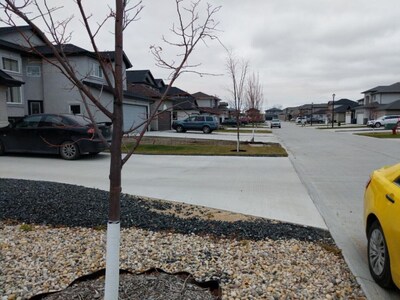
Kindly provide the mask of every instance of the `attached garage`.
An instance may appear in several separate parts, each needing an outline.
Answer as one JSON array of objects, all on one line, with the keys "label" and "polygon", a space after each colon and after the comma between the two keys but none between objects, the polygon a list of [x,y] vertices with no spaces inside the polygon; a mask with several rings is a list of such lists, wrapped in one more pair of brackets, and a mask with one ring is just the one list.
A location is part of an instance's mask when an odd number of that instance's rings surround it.
[{"label": "attached garage", "polygon": [[[124,112],[123,121],[123,131],[127,131],[131,129],[136,128],[136,129],[133,130],[132,134],[136,133],[141,132],[145,125],[141,125],[141,124],[147,120],[148,116],[148,106],[124,103],[123,106],[123,114]],[[139,126],[140,124],[141,126],[138,128],[135,127]]]},{"label": "attached garage", "polygon": [[357,124],[364,124],[364,113],[357,113],[356,116],[357,122],[356,120]]}]

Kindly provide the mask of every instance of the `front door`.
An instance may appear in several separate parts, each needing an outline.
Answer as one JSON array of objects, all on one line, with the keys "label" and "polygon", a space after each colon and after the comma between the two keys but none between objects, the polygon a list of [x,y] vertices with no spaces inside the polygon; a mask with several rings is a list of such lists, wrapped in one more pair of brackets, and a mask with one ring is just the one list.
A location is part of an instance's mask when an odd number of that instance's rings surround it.
[{"label": "front door", "polygon": [[29,115],[36,114],[44,113],[43,112],[43,101],[37,100],[28,100],[29,111]]}]

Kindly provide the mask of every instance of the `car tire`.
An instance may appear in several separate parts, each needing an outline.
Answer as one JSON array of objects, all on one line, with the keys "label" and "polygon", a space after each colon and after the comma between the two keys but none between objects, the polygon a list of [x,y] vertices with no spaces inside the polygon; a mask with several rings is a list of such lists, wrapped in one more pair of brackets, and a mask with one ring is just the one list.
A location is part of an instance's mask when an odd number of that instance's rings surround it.
[{"label": "car tire", "polygon": [[383,231],[378,221],[375,221],[371,226],[368,232],[368,260],[369,268],[371,275],[378,285],[384,288],[389,288],[393,287],[393,283],[391,274],[390,263],[390,259],[388,251],[386,242]]},{"label": "car tire", "polygon": [[60,155],[63,159],[68,160],[74,160],[78,158],[79,158],[80,154],[77,144],[71,141],[67,141],[63,143],[62,144],[60,148]]},{"label": "car tire", "polygon": [[176,131],[180,133],[184,132],[184,130],[183,126],[179,125],[176,127]]},{"label": "car tire", "polygon": [[3,155],[4,155],[5,151],[4,145],[2,141],[0,139],[0,156]]},{"label": "car tire", "polygon": [[382,125],[378,122],[376,123],[375,123],[374,127],[376,128],[380,128],[381,126]]},{"label": "car tire", "polygon": [[202,129],[203,133],[208,134],[212,132],[210,127],[208,126],[204,126]]}]

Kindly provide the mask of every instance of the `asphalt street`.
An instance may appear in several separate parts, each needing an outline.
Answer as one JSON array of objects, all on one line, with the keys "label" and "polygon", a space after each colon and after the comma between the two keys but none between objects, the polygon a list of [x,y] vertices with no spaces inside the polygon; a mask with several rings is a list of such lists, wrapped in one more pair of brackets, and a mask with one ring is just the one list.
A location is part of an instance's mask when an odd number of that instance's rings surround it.
[{"label": "asphalt street", "polygon": [[367,242],[364,230],[363,215],[363,196],[365,187],[371,172],[385,165],[390,165],[400,162],[400,139],[392,140],[371,138],[354,135],[352,131],[345,131],[319,130],[314,128],[297,126],[291,123],[283,123],[282,129],[273,130],[275,134],[289,153],[290,158],[300,178],[306,187],[310,195],[325,221],[338,246],[342,249],[344,256],[350,268],[362,286],[369,299],[400,299],[400,291],[389,292],[382,289],[374,283],[369,273],[367,258]]}]

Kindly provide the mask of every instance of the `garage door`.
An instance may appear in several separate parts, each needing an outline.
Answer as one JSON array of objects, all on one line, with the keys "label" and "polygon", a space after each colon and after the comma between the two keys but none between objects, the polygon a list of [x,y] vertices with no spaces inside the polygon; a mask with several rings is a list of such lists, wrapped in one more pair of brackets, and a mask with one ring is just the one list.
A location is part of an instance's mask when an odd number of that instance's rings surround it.
[{"label": "garage door", "polygon": [[170,130],[171,128],[171,112],[167,111],[164,111],[158,115],[158,130],[162,131],[163,130]]},{"label": "garage door", "polygon": [[[136,105],[128,104],[124,104],[123,107],[123,114],[124,112],[123,121],[123,125],[124,131],[127,131],[138,126],[144,122],[147,118],[148,116],[147,111],[147,107],[145,106]],[[136,132],[140,132],[143,128],[144,126],[143,124],[142,126],[138,128],[133,132],[132,133]]]},{"label": "garage door", "polygon": [[357,117],[357,124],[364,124],[363,117],[364,119],[364,114],[362,113],[358,113],[356,119]]}]

